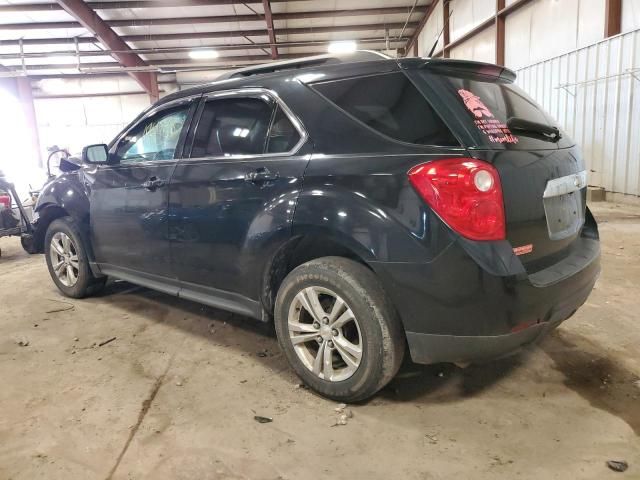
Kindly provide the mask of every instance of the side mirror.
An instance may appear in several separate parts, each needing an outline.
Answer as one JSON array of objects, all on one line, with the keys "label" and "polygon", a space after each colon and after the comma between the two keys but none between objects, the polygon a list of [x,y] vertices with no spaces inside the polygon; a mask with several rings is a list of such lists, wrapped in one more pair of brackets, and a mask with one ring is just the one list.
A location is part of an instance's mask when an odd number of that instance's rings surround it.
[{"label": "side mirror", "polygon": [[110,163],[110,158],[108,150],[108,146],[104,144],[95,144],[84,147],[82,153],[82,160],[84,163],[95,164],[106,164]]}]

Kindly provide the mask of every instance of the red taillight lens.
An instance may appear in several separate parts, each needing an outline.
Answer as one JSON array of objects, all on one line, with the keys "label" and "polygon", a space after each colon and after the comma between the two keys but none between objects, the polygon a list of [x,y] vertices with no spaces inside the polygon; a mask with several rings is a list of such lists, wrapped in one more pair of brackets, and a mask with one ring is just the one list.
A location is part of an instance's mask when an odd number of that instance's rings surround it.
[{"label": "red taillight lens", "polygon": [[7,195],[0,195],[0,206],[7,209],[11,207],[11,198]]},{"label": "red taillight lens", "polygon": [[470,158],[455,158],[439,160],[413,167],[408,173],[410,182],[420,195],[439,216],[454,230],[463,236],[472,240],[505,240],[505,219],[503,198],[499,175],[495,168],[488,163]]}]

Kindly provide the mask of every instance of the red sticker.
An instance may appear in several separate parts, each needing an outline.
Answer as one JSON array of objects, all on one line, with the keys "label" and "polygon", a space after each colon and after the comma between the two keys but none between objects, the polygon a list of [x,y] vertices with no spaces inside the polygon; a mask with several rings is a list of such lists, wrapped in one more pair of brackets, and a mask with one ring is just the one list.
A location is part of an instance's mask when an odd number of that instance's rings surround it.
[{"label": "red sticker", "polygon": [[529,244],[525,245],[513,248],[513,250],[514,254],[518,256],[521,255],[531,253],[533,250],[533,244]]},{"label": "red sticker", "polygon": [[516,144],[520,140],[514,136],[506,124],[495,118],[493,114],[490,110],[482,101],[478,96],[467,90],[459,88],[458,93],[463,100],[466,107],[475,117],[474,123],[479,130],[488,137],[489,141],[493,143],[501,143]]}]

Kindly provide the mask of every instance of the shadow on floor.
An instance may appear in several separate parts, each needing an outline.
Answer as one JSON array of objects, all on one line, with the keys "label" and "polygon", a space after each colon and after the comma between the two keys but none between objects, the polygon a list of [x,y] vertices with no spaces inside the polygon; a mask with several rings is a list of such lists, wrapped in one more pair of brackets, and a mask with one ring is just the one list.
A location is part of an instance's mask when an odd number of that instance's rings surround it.
[{"label": "shadow on floor", "polygon": [[[628,403],[639,391],[633,383],[637,378],[607,358],[606,354],[599,351],[597,346],[587,340],[565,332],[557,331],[543,340],[540,347],[531,347],[515,355],[491,362],[470,366],[464,369],[451,364],[421,365],[412,363],[408,356],[394,380],[369,402],[386,401],[396,402],[417,401],[426,404],[445,403],[479,395],[516,371],[526,363],[532,348],[541,348],[556,362],[556,368],[566,376],[566,385],[588,400],[596,407],[617,415],[631,425],[636,433],[640,431],[640,409],[631,407]],[[272,323],[263,322],[119,281],[108,285],[98,298],[130,314],[141,315],[155,322],[163,323],[191,334],[206,337],[212,344],[232,348],[255,357],[276,373],[290,380],[293,374],[279,348]],[[604,379],[608,379],[606,388],[602,388]]]},{"label": "shadow on floor", "polygon": [[603,350],[601,346],[596,344],[580,334],[557,330],[542,343],[541,347],[552,359],[555,363],[556,369],[565,376],[564,384],[585,399],[594,407],[616,416],[624,421],[632,428],[636,435],[640,437],[640,392],[639,377],[627,369],[608,352]]}]

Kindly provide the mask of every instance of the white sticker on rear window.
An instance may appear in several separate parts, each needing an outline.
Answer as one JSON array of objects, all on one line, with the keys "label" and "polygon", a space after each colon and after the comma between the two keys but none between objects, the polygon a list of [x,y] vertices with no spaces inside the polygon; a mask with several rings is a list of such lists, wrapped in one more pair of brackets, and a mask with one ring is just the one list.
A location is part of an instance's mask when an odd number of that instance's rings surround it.
[{"label": "white sticker on rear window", "polygon": [[489,141],[493,143],[510,144],[516,144],[519,140],[510,130],[506,124],[495,118],[493,114],[477,95],[465,89],[459,89],[458,93],[463,100],[466,107],[474,116],[474,123],[479,130],[487,137]]}]

